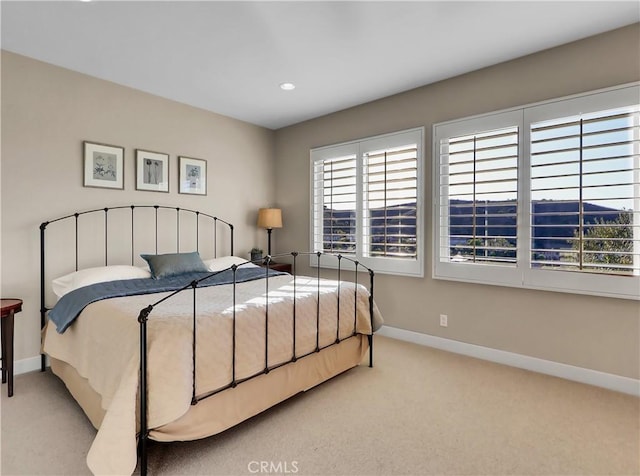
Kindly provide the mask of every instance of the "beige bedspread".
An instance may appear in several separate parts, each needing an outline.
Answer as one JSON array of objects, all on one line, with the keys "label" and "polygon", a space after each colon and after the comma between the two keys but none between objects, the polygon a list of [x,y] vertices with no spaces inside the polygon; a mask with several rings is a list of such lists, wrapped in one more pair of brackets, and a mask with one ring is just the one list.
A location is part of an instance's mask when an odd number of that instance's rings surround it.
[{"label": "beige bedspread", "polygon": [[[167,293],[109,299],[91,304],[64,334],[57,334],[53,326],[48,326],[43,349],[50,356],[71,364],[102,398],[102,406],[107,412],[87,457],[88,465],[94,474],[132,474],[136,464],[136,416],[139,364],[139,326],[137,319],[140,310]],[[149,428],[155,428],[177,420],[189,410],[192,396],[192,327],[193,291],[186,291],[157,306],[148,318],[149,391]],[[265,349],[265,279],[236,285],[236,380],[263,371],[267,352],[269,367],[291,360],[293,353],[292,339],[293,329],[293,277],[287,275],[269,278],[268,327],[268,349]],[[197,326],[196,395],[203,395],[229,384],[232,379],[232,355],[233,309],[231,285],[201,288],[197,292]],[[316,346],[316,314],[318,289],[315,278],[297,277],[296,282],[296,355],[300,356],[314,350]],[[340,337],[344,338],[352,334],[354,327],[358,333],[367,334],[371,332],[368,292],[360,285],[356,296],[354,284],[342,282],[340,294]],[[320,348],[336,340],[337,282],[322,280],[320,290]],[[374,330],[383,322],[374,305]]]}]

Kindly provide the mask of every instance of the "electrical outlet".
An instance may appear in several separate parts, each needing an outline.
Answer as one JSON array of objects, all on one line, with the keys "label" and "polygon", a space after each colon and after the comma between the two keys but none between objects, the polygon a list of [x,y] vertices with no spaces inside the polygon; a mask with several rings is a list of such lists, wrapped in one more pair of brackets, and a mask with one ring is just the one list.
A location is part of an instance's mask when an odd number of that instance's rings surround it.
[{"label": "electrical outlet", "polygon": [[448,316],[443,314],[441,314],[440,317],[440,326],[445,327],[449,326],[448,325]]}]

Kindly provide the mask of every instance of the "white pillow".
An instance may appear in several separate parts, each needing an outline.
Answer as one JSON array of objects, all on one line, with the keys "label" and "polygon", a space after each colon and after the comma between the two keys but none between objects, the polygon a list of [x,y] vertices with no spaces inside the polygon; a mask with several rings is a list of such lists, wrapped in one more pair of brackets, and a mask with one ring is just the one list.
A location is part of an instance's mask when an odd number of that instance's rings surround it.
[{"label": "white pillow", "polygon": [[224,256],[226,257],[215,258],[206,260],[202,260],[212,273],[213,272],[221,271],[229,268],[234,264],[238,266],[242,265],[242,268],[257,267],[258,266],[250,262],[246,259],[234,256]]},{"label": "white pillow", "polygon": [[143,278],[150,278],[151,274],[148,270],[138,267],[126,265],[114,265],[102,267],[86,268],[57,278],[52,281],[52,286],[54,294],[59,298],[75,289],[97,283],[110,281]]}]

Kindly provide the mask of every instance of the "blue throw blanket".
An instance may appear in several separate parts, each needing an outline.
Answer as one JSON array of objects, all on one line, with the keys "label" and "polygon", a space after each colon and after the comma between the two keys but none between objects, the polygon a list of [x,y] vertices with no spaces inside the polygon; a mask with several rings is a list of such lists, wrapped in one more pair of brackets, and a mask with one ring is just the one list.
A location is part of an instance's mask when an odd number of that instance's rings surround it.
[{"label": "blue throw blanket", "polygon": [[[198,284],[198,287],[206,287],[233,283],[233,271],[230,269],[214,274],[207,278],[211,273],[194,272],[161,279],[144,278],[112,281],[99,283],[79,288],[64,295],[49,312],[49,319],[55,323],[57,332],[62,333],[69,327],[87,305],[100,300],[118,297],[175,291],[184,287],[194,281],[206,278]],[[267,269],[259,267],[238,267],[236,274],[236,282],[240,283],[265,278]],[[269,270],[269,277],[287,273]]]}]

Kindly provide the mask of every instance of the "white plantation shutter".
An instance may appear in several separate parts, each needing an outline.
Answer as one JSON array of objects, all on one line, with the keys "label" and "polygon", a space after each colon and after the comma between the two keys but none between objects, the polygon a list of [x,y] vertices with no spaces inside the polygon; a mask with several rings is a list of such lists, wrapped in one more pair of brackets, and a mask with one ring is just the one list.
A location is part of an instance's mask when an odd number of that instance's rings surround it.
[{"label": "white plantation shutter", "polygon": [[509,127],[474,134],[441,139],[440,144],[440,205],[449,220],[441,222],[440,234],[444,245],[440,259],[446,261],[499,264],[515,266],[517,254],[518,131],[518,127]]},{"label": "white plantation shutter", "polygon": [[315,251],[346,254],[355,254],[356,250],[356,157],[354,153],[346,156],[321,160],[314,162],[314,186],[319,192],[315,208],[318,212],[318,220],[314,223]]},{"label": "white plantation shutter", "polygon": [[364,153],[364,220],[367,225],[363,231],[364,244],[363,253],[367,256],[380,256],[416,259],[417,253],[416,218],[418,190],[417,166],[417,144],[411,144],[406,146]]},{"label": "white plantation shutter", "polygon": [[[311,150],[312,170],[312,194],[313,198],[312,237],[314,250],[354,256],[357,260],[379,272],[415,276],[423,276],[423,239],[420,232],[422,216],[420,201],[422,186],[421,176],[423,129],[415,129],[379,136],[349,143],[315,149]],[[311,266],[317,265],[317,260],[311,260]],[[332,266],[329,262],[320,266]]]},{"label": "white plantation shutter", "polygon": [[522,113],[516,111],[500,113],[441,124],[434,127],[434,277],[472,282],[507,285],[520,280],[517,267],[521,242],[520,231],[519,181],[522,146],[520,135],[522,128]]},{"label": "white plantation shutter", "polygon": [[640,182],[640,139],[639,113],[637,106],[596,112],[535,123],[531,125],[531,261],[533,267],[609,274],[640,275],[640,223],[638,206]]}]

